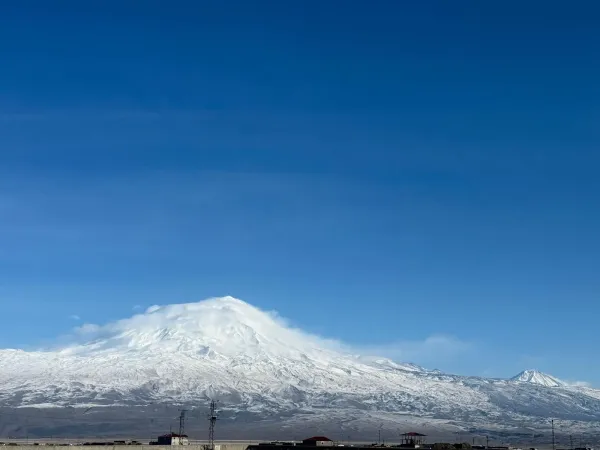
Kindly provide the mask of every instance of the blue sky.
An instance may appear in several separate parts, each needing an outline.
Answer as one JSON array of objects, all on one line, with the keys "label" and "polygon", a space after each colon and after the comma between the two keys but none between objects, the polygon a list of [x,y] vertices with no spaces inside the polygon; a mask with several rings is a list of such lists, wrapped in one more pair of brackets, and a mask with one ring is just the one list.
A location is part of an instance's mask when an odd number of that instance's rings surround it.
[{"label": "blue sky", "polygon": [[102,323],[132,315],[136,306],[197,301],[211,296],[234,295],[264,309],[274,309],[304,330],[453,372],[506,377],[531,366],[566,379],[600,383],[597,359],[600,276],[600,103],[599,6],[593,2],[499,2],[241,2],[48,2],[33,1],[0,5],[0,302],[5,319],[0,330],[0,347],[35,348],[85,322]]}]

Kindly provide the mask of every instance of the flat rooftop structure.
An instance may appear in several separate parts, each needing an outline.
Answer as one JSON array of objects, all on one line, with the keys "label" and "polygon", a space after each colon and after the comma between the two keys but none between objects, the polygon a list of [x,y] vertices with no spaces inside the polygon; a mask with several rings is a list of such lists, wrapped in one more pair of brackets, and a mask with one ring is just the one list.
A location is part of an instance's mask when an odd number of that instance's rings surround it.
[{"label": "flat rooftop structure", "polygon": [[[265,442],[263,443],[249,445],[246,450],[315,450],[315,445],[307,444],[300,442]],[[332,447],[341,448],[345,447],[354,450],[370,450],[385,449],[390,450],[394,448],[398,448],[401,446],[385,446],[376,444],[366,445],[362,444],[358,445],[340,444],[332,444]]]},{"label": "flat rooftop structure", "polygon": [[408,432],[400,435],[402,438],[402,442],[400,446],[406,448],[421,448],[425,443],[424,439],[427,435],[416,432]]}]

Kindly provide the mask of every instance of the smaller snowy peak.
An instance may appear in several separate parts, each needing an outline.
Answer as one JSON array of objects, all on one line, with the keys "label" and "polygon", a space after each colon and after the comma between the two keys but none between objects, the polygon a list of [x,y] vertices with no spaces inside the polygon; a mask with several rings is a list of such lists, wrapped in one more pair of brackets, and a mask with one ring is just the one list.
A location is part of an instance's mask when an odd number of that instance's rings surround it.
[{"label": "smaller snowy peak", "polygon": [[550,375],[541,372],[536,370],[526,370],[511,378],[511,381],[521,382],[539,385],[547,387],[559,387],[566,386],[568,384],[559,379]]}]

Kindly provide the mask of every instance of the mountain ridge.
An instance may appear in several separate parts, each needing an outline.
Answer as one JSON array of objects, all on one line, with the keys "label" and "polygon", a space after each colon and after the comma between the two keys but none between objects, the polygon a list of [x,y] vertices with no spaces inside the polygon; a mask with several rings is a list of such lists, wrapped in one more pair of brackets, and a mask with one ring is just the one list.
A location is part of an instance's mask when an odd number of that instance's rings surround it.
[{"label": "mountain ridge", "polygon": [[78,330],[74,342],[59,349],[33,352],[0,350],[0,402],[10,407],[137,406],[157,404],[193,404],[215,398],[232,414],[275,415],[280,418],[306,414],[312,417],[327,410],[354,417],[378,415],[413,416],[464,427],[481,427],[493,422],[507,426],[529,422],[533,424],[552,416],[585,423],[588,428],[600,418],[600,391],[565,384],[547,385],[557,379],[549,375],[524,371],[512,379],[493,379],[458,376],[381,358],[358,355],[339,342],[320,338],[290,327],[275,313],[264,312],[234,297],[213,298],[202,302],[151,307],[143,313],[103,326],[85,325]]}]

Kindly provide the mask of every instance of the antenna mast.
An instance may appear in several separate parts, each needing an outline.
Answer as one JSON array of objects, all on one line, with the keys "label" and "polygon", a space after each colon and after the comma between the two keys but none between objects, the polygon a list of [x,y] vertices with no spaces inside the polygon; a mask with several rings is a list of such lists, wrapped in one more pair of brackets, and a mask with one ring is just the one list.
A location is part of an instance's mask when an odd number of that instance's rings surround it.
[{"label": "antenna mast", "polygon": [[216,403],[213,399],[210,404],[210,411],[208,419],[209,421],[209,446],[210,450],[215,450],[214,441],[215,426],[218,418],[216,410]]},{"label": "antenna mast", "polygon": [[186,409],[182,409],[181,411],[180,409],[179,424],[179,444],[183,446],[183,437],[185,429],[185,414],[187,411]]},{"label": "antenna mast", "polygon": [[553,418],[551,422],[552,428],[552,446],[553,450],[556,450],[555,439],[555,431],[554,426],[554,422]]}]

